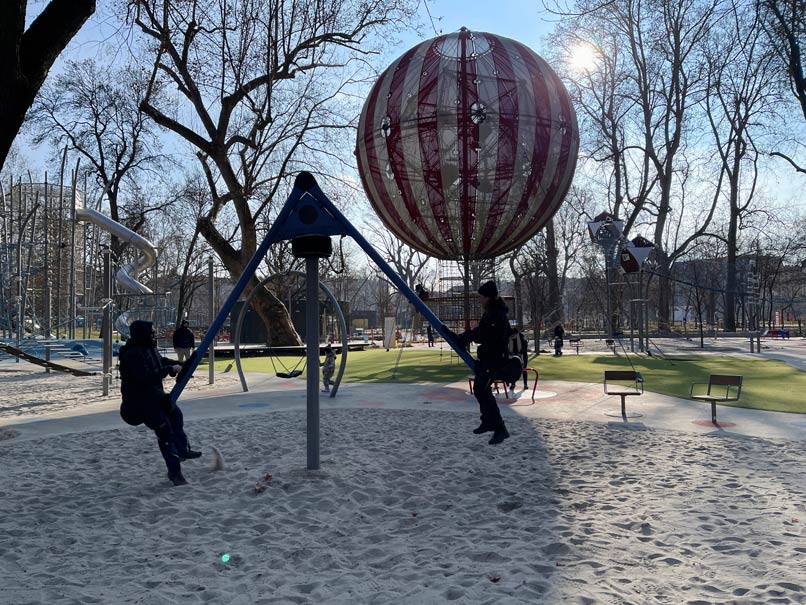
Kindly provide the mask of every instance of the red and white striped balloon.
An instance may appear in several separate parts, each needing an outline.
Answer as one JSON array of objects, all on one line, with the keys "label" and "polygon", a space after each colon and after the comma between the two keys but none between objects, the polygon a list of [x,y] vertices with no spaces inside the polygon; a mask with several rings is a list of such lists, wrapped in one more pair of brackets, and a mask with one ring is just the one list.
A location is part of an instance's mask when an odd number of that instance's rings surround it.
[{"label": "red and white striped balloon", "polygon": [[460,32],[442,35],[416,45],[391,64],[376,81],[364,106],[359,123],[356,154],[362,183],[374,208],[386,226],[403,241],[423,252],[442,259],[482,259],[498,256],[522,244],[538,232],[555,213],[568,191],[575,170],[579,140],[576,116],[567,91],[551,67],[532,50],[513,40],[488,33],[472,32],[463,28]]}]

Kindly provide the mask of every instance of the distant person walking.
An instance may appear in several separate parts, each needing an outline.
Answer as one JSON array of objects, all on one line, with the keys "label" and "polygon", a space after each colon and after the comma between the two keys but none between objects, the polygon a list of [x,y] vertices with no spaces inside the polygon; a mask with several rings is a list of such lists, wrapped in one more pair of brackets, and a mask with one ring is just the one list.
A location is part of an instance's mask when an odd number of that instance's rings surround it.
[{"label": "distant person walking", "polygon": [[428,346],[430,347],[434,347],[435,346],[432,325],[428,324],[426,329],[427,333]]},{"label": "distant person walking", "polygon": [[163,388],[163,379],[169,375],[176,376],[183,368],[177,362],[159,355],[152,323],[138,320],[131,324],[129,341],[119,351],[122,403],[120,409],[120,415],[126,423],[135,426],[144,424],[156,434],[160,451],[168,469],[168,477],[176,486],[188,484],[181,471],[181,461],[200,457],[202,453],[192,450],[183,428],[183,414]]},{"label": "distant person walking", "polygon": [[195,339],[193,334],[189,327],[188,320],[183,320],[179,328],[175,330],[172,340],[174,349],[177,355],[178,361],[182,363],[189,358],[193,348],[195,348]]},{"label": "distant person walking", "polygon": [[510,436],[507,430],[491,388],[496,371],[504,367],[509,359],[507,344],[511,329],[507,318],[508,308],[499,296],[495,282],[487,281],[478,289],[479,301],[484,313],[476,327],[458,336],[445,328],[458,344],[465,347],[471,342],[479,343],[475,373],[474,394],[479,404],[481,416],[481,424],[472,432],[479,434],[493,431],[489,444],[499,444]]}]

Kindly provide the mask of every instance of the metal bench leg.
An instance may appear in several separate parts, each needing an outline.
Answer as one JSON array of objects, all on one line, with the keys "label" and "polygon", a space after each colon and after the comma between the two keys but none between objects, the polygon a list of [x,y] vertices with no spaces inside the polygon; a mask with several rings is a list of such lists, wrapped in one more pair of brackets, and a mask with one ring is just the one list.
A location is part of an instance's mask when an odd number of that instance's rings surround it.
[{"label": "metal bench leg", "polygon": [[717,424],[716,409],[716,402],[711,400],[712,422],[715,426]]},{"label": "metal bench leg", "polygon": [[622,394],[620,397],[621,397],[621,411],[622,415],[625,419],[627,418],[626,409],[626,396]]},{"label": "metal bench leg", "polygon": [[474,394],[474,379],[469,377],[468,380],[470,394]]}]

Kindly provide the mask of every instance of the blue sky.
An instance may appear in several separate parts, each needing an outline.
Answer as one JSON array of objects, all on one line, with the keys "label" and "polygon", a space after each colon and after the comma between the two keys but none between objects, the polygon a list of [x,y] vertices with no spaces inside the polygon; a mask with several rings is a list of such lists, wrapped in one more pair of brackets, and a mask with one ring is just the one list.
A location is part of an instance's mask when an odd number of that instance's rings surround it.
[{"label": "blue sky", "polygon": [[[494,0],[488,1],[434,0],[430,7],[438,31],[445,33],[459,30],[462,25],[472,30],[486,31],[518,40],[539,52],[541,45],[541,38],[552,29],[551,16],[542,9],[542,3],[531,0]],[[401,52],[406,48],[400,48]]]},{"label": "blue sky", "polygon": [[[439,33],[457,31],[463,26],[475,31],[485,31],[515,39],[529,46],[539,53],[542,45],[541,40],[552,28],[552,17],[542,9],[542,3],[531,0],[498,0],[483,2],[476,0],[434,0],[428,5],[434,26]],[[120,60],[127,61],[127,50],[120,45],[117,29],[121,27],[120,20],[109,15],[109,5],[115,3],[99,0],[97,10],[53,66],[50,75],[56,75],[66,59],[99,58],[107,61],[109,52],[120,52]],[[423,31],[418,34],[414,32],[407,36],[402,36],[399,44],[387,49],[390,62],[410,47],[435,35],[425,8],[421,6],[420,11],[424,25]],[[46,169],[48,148],[33,148],[26,134],[21,134],[19,138],[24,156],[29,159],[35,170],[40,171]],[[41,10],[42,3],[34,0],[29,2],[28,22],[36,17]]]}]

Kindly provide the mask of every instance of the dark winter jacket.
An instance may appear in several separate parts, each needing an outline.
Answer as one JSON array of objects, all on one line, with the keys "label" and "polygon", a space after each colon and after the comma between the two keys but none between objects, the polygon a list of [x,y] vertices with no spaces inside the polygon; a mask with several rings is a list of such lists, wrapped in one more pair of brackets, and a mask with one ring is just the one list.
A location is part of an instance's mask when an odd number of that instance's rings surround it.
[{"label": "dark winter jacket", "polygon": [[191,330],[187,327],[181,326],[175,330],[172,340],[174,348],[195,348],[195,339]]},{"label": "dark winter jacket", "polygon": [[499,297],[490,301],[490,306],[481,317],[478,326],[458,336],[458,341],[464,345],[474,342],[479,344],[477,355],[479,361],[489,368],[500,368],[509,360],[508,343],[511,328],[507,317],[508,309],[505,304]]},{"label": "dark winter jacket", "polygon": [[162,381],[166,376],[174,374],[173,367],[177,362],[159,355],[155,340],[152,336],[152,323],[138,320],[130,325],[130,338],[120,350],[119,355],[122,400],[121,413],[125,421],[142,416],[141,411],[157,406],[164,405],[166,396]]}]

